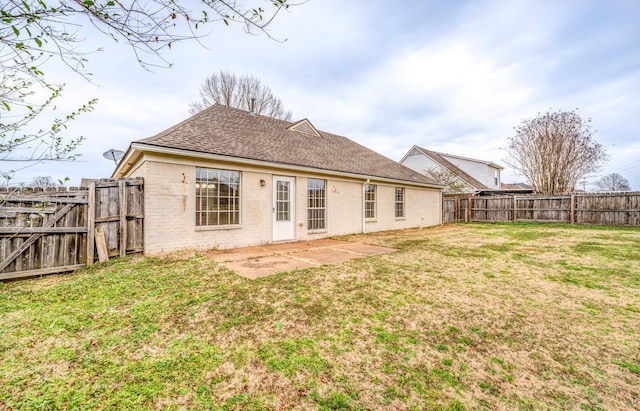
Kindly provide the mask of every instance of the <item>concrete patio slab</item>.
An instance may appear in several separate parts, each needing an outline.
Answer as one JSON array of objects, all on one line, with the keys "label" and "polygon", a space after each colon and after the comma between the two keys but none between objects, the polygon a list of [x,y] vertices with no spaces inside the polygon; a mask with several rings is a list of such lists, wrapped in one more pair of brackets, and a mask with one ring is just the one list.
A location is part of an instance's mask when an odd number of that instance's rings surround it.
[{"label": "concrete patio slab", "polygon": [[221,263],[226,267],[245,277],[253,279],[271,275],[278,272],[286,272],[298,269],[303,269],[316,266],[315,262],[309,262],[293,259],[285,255],[278,255],[276,256],[267,256],[227,262]]},{"label": "concrete patio slab", "polygon": [[360,243],[348,243],[340,246],[340,250],[346,252],[350,252],[352,253],[366,255],[366,256],[375,255],[388,252],[383,250],[388,250],[389,248]]},{"label": "concrete patio slab", "polygon": [[389,253],[397,250],[392,248],[328,239],[316,240],[241,248],[230,250],[213,250],[204,254],[242,276],[254,279],[274,274],[278,272],[286,272],[298,269],[303,269],[322,265],[339,263],[353,259]]},{"label": "concrete patio slab", "polygon": [[366,256],[364,255],[356,255],[346,252],[339,247],[331,247],[329,248],[317,249],[299,252],[295,254],[295,256],[312,260],[318,263],[318,265],[329,264],[336,264],[356,258],[361,258]]}]

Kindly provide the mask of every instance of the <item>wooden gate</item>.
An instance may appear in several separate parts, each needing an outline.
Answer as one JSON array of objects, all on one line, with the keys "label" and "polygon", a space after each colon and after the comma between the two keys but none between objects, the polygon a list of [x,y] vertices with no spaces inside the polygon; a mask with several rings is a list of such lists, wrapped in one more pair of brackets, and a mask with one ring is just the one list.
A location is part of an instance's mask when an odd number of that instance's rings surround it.
[{"label": "wooden gate", "polygon": [[[0,280],[42,275],[76,270],[94,262],[97,248],[104,253],[105,258],[143,252],[143,179],[104,180],[92,183],[89,189],[59,192],[34,192],[8,191],[0,194]],[[96,231],[101,240],[96,243]]]},{"label": "wooden gate", "polygon": [[443,224],[459,222],[470,222],[470,209],[471,195],[467,194],[461,195],[453,195],[443,196]]}]

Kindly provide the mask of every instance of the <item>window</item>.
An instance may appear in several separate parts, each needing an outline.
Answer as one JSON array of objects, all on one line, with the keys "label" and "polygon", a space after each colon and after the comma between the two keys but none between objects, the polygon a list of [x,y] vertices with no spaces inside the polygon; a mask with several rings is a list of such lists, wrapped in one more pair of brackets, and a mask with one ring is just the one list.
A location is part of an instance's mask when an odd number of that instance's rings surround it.
[{"label": "window", "polygon": [[376,218],[376,185],[372,184],[366,184],[365,187],[364,199],[365,213],[365,218],[370,219]]},{"label": "window", "polygon": [[497,186],[499,185],[499,172],[500,171],[496,170],[494,172],[494,185]]},{"label": "window", "polygon": [[405,191],[403,187],[396,187],[395,190],[395,217],[398,218],[404,218],[405,216],[405,203],[404,199]]},{"label": "window", "polygon": [[308,230],[321,230],[326,229],[326,180],[314,179],[308,179]]},{"label": "window", "polygon": [[276,221],[291,221],[290,214],[290,183],[287,181],[277,181],[276,192]]},{"label": "window", "polygon": [[240,172],[236,171],[216,169],[196,168],[196,226],[218,226],[240,224]]}]

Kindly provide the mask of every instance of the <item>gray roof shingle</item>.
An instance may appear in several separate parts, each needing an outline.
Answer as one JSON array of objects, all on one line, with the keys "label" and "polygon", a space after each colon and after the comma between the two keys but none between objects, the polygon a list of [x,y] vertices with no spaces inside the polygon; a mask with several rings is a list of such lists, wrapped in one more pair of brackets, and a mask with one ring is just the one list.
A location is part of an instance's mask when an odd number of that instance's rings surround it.
[{"label": "gray roof shingle", "polygon": [[253,114],[246,111],[219,105],[213,105],[182,122],[154,136],[136,141],[145,145],[185,150],[192,152],[221,155],[242,159],[249,159],[287,165],[310,167],[322,170],[357,174],[366,177],[378,177],[428,185],[439,185],[437,182],[361,145],[347,138],[318,130],[320,137],[288,129],[295,123]]}]

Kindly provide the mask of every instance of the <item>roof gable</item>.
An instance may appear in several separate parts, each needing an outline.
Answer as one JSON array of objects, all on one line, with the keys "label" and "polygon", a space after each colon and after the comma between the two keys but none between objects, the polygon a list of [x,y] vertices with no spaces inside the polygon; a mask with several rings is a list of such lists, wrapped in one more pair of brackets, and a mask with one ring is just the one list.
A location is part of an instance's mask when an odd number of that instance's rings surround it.
[{"label": "roof gable", "polygon": [[[382,178],[435,187],[442,187],[439,183],[345,137],[318,130],[306,119],[293,123],[264,116],[252,114],[246,111],[215,104],[186,120],[154,136],[133,142],[137,151],[167,149],[178,150],[189,156],[223,156],[240,161],[258,161],[285,167],[290,166],[310,168],[327,172],[336,172],[360,175],[364,178]],[[311,132],[320,138],[309,138]]]},{"label": "roof gable", "polygon": [[292,131],[295,131],[300,133],[318,137],[321,137],[321,135],[308,119],[304,119],[291,125],[288,129]]},{"label": "roof gable", "polygon": [[435,152],[438,154],[443,157],[448,157],[450,158],[464,160],[478,163],[487,165],[487,166],[501,170],[505,168],[491,161],[482,160],[455,155],[447,153]]},{"label": "roof gable", "polygon": [[428,156],[441,165],[455,174],[476,189],[489,189],[486,185],[482,183],[443,157],[441,153],[436,152],[423,148],[419,147],[419,149],[423,154]]}]

